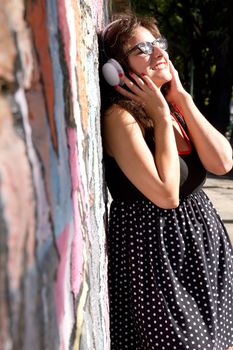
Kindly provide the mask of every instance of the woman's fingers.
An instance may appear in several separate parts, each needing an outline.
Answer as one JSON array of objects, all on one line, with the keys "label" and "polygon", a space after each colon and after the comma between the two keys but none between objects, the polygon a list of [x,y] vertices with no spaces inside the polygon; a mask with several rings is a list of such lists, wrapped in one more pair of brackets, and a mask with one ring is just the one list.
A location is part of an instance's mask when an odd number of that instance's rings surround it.
[{"label": "woman's fingers", "polygon": [[142,75],[142,80],[143,78],[144,83],[150,90],[158,92],[156,91],[159,91],[159,89],[156,85],[150,78],[150,77],[146,75]]},{"label": "woman's fingers", "polygon": [[169,99],[169,95],[174,95],[172,96],[174,99],[175,95],[176,95],[180,93],[185,91],[183,86],[179,77],[179,73],[178,72],[174,66],[171,61],[169,61],[169,65],[170,71],[172,75],[172,79],[171,82],[168,97],[167,95],[166,98],[167,100],[167,96]]},{"label": "woman's fingers", "polygon": [[169,66],[170,70],[173,69],[175,70],[175,68],[171,60],[169,60]]},{"label": "woman's fingers", "polygon": [[[130,77],[132,77],[132,80],[128,79],[126,76],[120,77],[122,82],[125,84],[125,87],[119,86],[114,87],[119,93],[128,98],[140,104],[150,112],[150,110],[154,110],[156,105],[161,105],[163,108],[166,102],[163,96],[159,89],[150,78],[149,76],[143,75],[140,77],[134,73],[130,73]],[[157,101],[157,103],[154,102]]]},{"label": "woman's fingers", "polygon": [[138,84],[137,84],[136,80],[134,81],[133,81],[129,79],[125,76],[123,76],[120,78],[123,83],[135,94],[139,96],[141,95],[142,91]]},{"label": "woman's fingers", "polygon": [[115,86],[115,88],[118,92],[124,96],[129,98],[141,104],[142,102],[141,98],[135,94],[131,92],[128,91],[119,85],[117,86]]},{"label": "woman's fingers", "polygon": [[159,90],[155,84],[151,79],[150,77],[142,73],[140,78],[137,74],[133,73],[130,73],[130,77],[131,75],[134,80],[135,80],[137,84],[140,88],[142,90],[147,93],[153,91],[159,91]]},{"label": "woman's fingers", "polygon": [[134,80],[140,88],[141,90],[145,90],[147,87],[147,86],[143,80],[136,74],[132,72],[129,73],[130,75]]},{"label": "woman's fingers", "polygon": [[137,77],[136,74],[132,73],[130,74],[134,80],[133,81],[129,79],[125,76],[121,76],[120,78],[121,80],[130,91],[129,91],[125,88],[120,86],[120,85],[115,87],[116,90],[124,96],[129,98],[143,105],[144,95],[145,94],[142,89],[143,85],[145,85],[142,80],[140,82],[140,78]]}]

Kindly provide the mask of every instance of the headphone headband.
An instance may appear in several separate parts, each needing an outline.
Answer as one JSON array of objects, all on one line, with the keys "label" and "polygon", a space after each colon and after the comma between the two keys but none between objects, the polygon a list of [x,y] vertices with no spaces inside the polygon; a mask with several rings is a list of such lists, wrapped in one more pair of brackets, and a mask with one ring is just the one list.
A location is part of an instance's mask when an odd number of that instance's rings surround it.
[{"label": "headphone headband", "polygon": [[107,25],[104,29],[102,33],[102,37],[104,41],[104,38],[108,30],[115,24],[121,21],[121,19],[116,19],[118,20],[115,20],[107,24]]},{"label": "headphone headband", "polygon": [[116,19],[118,20],[115,20],[109,23],[104,29],[101,36],[102,40],[102,50],[106,58],[109,58],[106,52],[105,47],[105,37],[107,33],[111,28],[113,25],[121,21],[121,19]]},{"label": "headphone headband", "polygon": [[114,59],[109,57],[106,52],[105,47],[105,37],[107,33],[112,27],[115,24],[121,21],[121,19],[118,19],[108,24],[103,31],[101,36],[102,46],[102,50],[105,56],[108,60],[107,61],[103,66],[102,69],[102,73],[107,83],[112,86],[120,85],[122,84],[120,78],[121,75],[125,75],[123,69],[119,63]]}]

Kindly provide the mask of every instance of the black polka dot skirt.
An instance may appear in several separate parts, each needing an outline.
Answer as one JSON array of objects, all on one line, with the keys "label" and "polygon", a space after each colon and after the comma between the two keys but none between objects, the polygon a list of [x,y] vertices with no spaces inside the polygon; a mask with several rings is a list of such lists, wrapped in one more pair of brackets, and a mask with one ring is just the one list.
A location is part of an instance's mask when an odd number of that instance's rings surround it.
[{"label": "black polka dot skirt", "polygon": [[212,204],[204,192],[200,191],[190,195],[180,202],[180,206],[175,209],[160,209],[148,200],[140,200],[130,203],[113,201],[111,205],[108,237],[109,265],[110,330],[111,340],[111,350],[187,350],[227,350],[233,343],[233,250],[222,222]]}]

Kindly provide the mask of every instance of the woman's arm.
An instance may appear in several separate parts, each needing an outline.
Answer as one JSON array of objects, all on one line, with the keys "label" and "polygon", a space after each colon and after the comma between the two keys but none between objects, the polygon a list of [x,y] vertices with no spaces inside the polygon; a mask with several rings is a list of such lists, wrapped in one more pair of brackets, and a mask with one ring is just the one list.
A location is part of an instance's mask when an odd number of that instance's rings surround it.
[{"label": "woman's arm", "polygon": [[232,149],[230,144],[224,136],[214,128],[200,112],[196,106],[190,94],[187,93],[182,86],[177,72],[170,62],[170,68],[173,78],[171,82],[171,87],[166,98],[170,103],[174,103],[180,110],[184,118],[189,130],[190,136],[196,148],[200,158],[203,164],[208,171],[217,175],[222,175],[230,171],[232,167]]},{"label": "woman's arm", "polygon": [[173,208],[178,206],[179,200],[180,165],[170,112],[167,102],[161,92],[149,78],[145,76],[144,81],[133,74],[133,77],[137,84],[124,77],[122,79],[132,92],[130,92],[121,87],[117,87],[118,92],[127,97],[144,105],[148,115],[152,120],[154,125],[155,143],[155,154],[151,153],[144,139],[143,133],[139,125],[130,113],[114,105],[104,117],[103,125],[104,135],[104,142],[107,152],[113,156],[122,170],[132,183],[150,200],[160,207],[165,208]]}]

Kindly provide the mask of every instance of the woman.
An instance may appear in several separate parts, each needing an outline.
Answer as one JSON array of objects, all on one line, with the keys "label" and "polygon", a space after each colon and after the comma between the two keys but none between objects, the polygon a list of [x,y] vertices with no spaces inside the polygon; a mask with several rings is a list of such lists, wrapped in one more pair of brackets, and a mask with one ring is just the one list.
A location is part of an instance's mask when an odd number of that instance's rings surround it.
[{"label": "woman", "polygon": [[[156,349],[163,350],[206,350],[226,350],[233,346],[233,251],[223,224],[208,198],[201,188],[205,180],[206,171],[221,175],[232,169],[232,151],[228,142],[202,115],[195,105],[191,97],[184,89],[166,50],[166,39],[162,37],[154,20],[147,18],[138,18],[133,15],[124,15],[107,27],[100,35],[101,66],[108,61],[103,71],[107,80],[114,88],[105,82],[101,73],[102,125],[106,178],[113,200],[111,205],[108,235],[110,316],[111,350],[135,350]],[[110,59],[115,59],[114,67],[109,67]],[[115,75],[119,71],[119,80]]]}]

